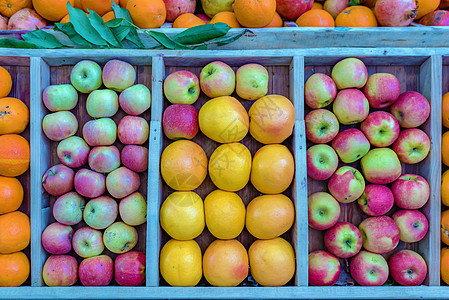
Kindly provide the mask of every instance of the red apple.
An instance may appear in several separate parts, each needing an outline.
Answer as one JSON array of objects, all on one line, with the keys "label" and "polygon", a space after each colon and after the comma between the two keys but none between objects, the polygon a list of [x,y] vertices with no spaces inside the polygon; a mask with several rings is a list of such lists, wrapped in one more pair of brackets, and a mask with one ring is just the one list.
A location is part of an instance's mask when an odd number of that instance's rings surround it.
[{"label": "red apple", "polygon": [[417,127],[423,124],[428,118],[430,114],[430,105],[426,98],[418,92],[412,91],[408,91],[399,95],[399,97],[396,101],[391,108],[391,112],[397,119],[401,127],[406,128],[410,128]]},{"label": "red apple", "polygon": [[425,279],[427,275],[427,266],[425,261],[422,256],[415,252],[411,250],[401,250],[396,252],[390,257],[389,262],[389,266],[391,275],[396,282],[401,285],[408,286],[416,286],[421,284]]},{"label": "red apple", "polygon": [[211,19],[207,16],[204,14],[197,14],[196,16],[205,22],[206,24],[210,22]]},{"label": "red apple", "polygon": [[308,198],[308,221],[310,227],[319,230],[324,230],[328,229],[333,226],[337,223],[340,216],[340,206],[337,200],[328,193],[324,192],[320,192],[312,194]]},{"label": "red apple", "polygon": [[360,159],[367,154],[370,149],[370,144],[363,132],[355,128],[349,128],[338,133],[336,137],[332,141],[332,146],[338,154],[339,158],[345,163],[351,163],[356,161]]},{"label": "red apple", "polygon": [[146,263],[146,257],[144,253],[137,251],[130,251],[123,254],[118,255],[115,261],[115,279],[118,284],[124,286],[137,286],[142,285],[145,281],[146,277],[145,273]]},{"label": "red apple", "polygon": [[392,148],[396,153],[400,161],[409,164],[415,164],[420,162],[426,158],[430,150],[430,146],[431,144],[430,139],[427,134],[423,131],[416,128],[408,129],[401,132],[399,136],[392,146]]},{"label": "red apple", "polygon": [[351,259],[350,264],[350,273],[353,278],[359,285],[366,286],[380,286],[384,284],[388,279],[389,271],[388,265],[385,259],[381,255],[362,250],[356,256]]},{"label": "red apple", "polygon": [[395,117],[391,114],[387,112],[381,111],[376,111],[369,114],[367,118],[362,122],[360,130],[365,134],[371,144],[376,147],[386,147],[391,145],[396,140],[399,135],[400,131],[400,127],[398,122]]},{"label": "red apple", "polygon": [[369,113],[369,105],[368,101],[365,96],[360,90],[351,88],[353,89],[348,89],[340,90],[337,95],[333,103],[333,112],[337,117],[340,123],[346,125],[358,123],[364,121],[367,117]]},{"label": "red apple", "polygon": [[89,154],[88,159],[89,167],[94,171],[101,173],[108,173],[116,169],[120,166],[120,152],[116,146],[97,146],[92,149]]},{"label": "red apple", "polygon": [[173,140],[184,139],[193,139],[198,132],[198,112],[196,108],[192,105],[182,104],[175,104],[167,107],[163,114],[162,124],[163,130],[165,134],[168,138]]},{"label": "red apple", "polygon": [[314,143],[327,143],[334,139],[338,133],[339,129],[339,125],[337,117],[330,111],[325,109],[316,109],[308,113],[305,117],[305,125],[306,135],[307,139]]},{"label": "red apple", "polygon": [[[339,90],[345,89],[349,89],[353,88],[360,89],[367,83],[368,73],[365,65],[360,59],[354,58],[347,58],[340,61],[336,64],[334,66],[331,73],[331,76]],[[368,101],[366,102],[368,107]]]},{"label": "red apple", "polygon": [[112,197],[120,199],[125,197],[133,193],[139,189],[140,185],[140,179],[139,175],[135,172],[125,167],[121,167],[108,174],[106,181],[106,187],[108,191]]},{"label": "red apple", "polygon": [[367,98],[371,107],[374,108],[383,108],[391,105],[398,99],[400,92],[400,87],[399,80],[393,74],[385,73],[377,73],[368,77],[368,79],[363,89],[363,91]]},{"label": "red apple", "polygon": [[88,226],[85,226],[75,231],[72,241],[72,245],[74,250],[80,257],[87,258],[99,255],[104,251],[103,235],[101,231],[94,229]]},{"label": "red apple", "polygon": [[329,179],[338,167],[338,157],[334,149],[326,144],[317,144],[309,148],[306,153],[307,159],[307,175],[312,178],[316,180],[325,180]]},{"label": "red apple", "polygon": [[124,144],[134,144],[141,145],[145,143],[148,139],[149,135],[149,127],[148,123],[144,118],[136,116],[126,116],[121,119],[117,128],[117,134],[120,141]]},{"label": "red apple", "polygon": [[136,72],[134,67],[130,64],[126,62],[119,60],[114,59],[109,61],[104,65],[102,73],[102,79],[105,86],[109,89],[113,90],[117,92],[121,92],[134,84],[136,77]]},{"label": "red apple", "polygon": [[196,5],[196,1],[194,0],[164,0],[165,5],[166,9],[166,21],[173,22],[176,18],[182,14],[188,13],[192,13],[192,15],[195,11]]},{"label": "red apple", "polygon": [[197,76],[193,73],[189,71],[177,71],[168,75],[165,80],[163,86],[164,94],[168,101],[174,104],[193,104],[198,99],[200,92],[199,80]]},{"label": "red apple", "polygon": [[304,86],[304,97],[306,103],[310,108],[315,109],[322,108],[327,106],[334,101],[337,93],[337,89],[335,84],[333,80],[328,75],[320,73],[315,73],[309,77]]},{"label": "red apple", "polygon": [[358,204],[360,208],[363,212],[369,216],[380,216],[386,214],[393,207],[394,203],[394,197],[392,192],[387,186],[371,184],[366,186],[363,194],[358,200]]},{"label": "red apple", "polygon": [[145,172],[148,168],[148,148],[142,146],[134,145],[126,145],[121,152],[121,161],[124,166],[135,172]]},{"label": "red apple", "polygon": [[81,283],[85,286],[107,286],[111,282],[113,275],[113,261],[109,256],[105,255],[100,255],[93,257],[87,258],[82,261],[79,266],[79,276]]},{"label": "red apple", "polygon": [[402,171],[402,167],[400,162],[395,152],[389,148],[376,148],[369,151],[361,160],[361,166],[363,174],[367,181],[376,184],[387,184],[392,182],[396,180],[400,176]]},{"label": "red apple", "polygon": [[279,15],[287,20],[292,20],[294,21],[305,12],[311,10],[314,1],[306,0],[276,0],[276,10],[279,14]]},{"label": "red apple", "polygon": [[102,174],[92,171],[88,169],[80,169],[75,175],[74,181],[74,185],[75,189],[80,195],[91,198],[95,198],[101,196],[105,191],[105,185],[106,177]]},{"label": "red apple", "polygon": [[393,250],[398,245],[399,241],[400,234],[399,229],[393,219],[387,216],[379,216],[377,217],[370,217],[362,221],[359,225],[360,232],[362,233],[363,239],[363,247],[367,250],[376,253],[381,254],[389,252]]},{"label": "red apple", "polygon": [[55,222],[46,227],[44,231],[41,236],[42,244],[45,250],[51,254],[66,254],[71,251],[72,247],[71,241],[73,233],[73,230],[71,226],[65,225]]},{"label": "red apple", "polygon": [[428,183],[424,177],[414,174],[403,174],[392,184],[391,188],[394,195],[396,205],[401,208],[406,209],[418,209],[422,207],[426,204],[429,199],[430,195],[430,188]]},{"label": "red apple", "polygon": [[340,263],[338,259],[334,256],[326,251],[319,250],[313,252],[309,254],[308,258],[309,262],[308,272],[309,280],[309,284],[313,286],[330,286],[334,285],[337,281],[340,275]]},{"label": "red apple", "polygon": [[42,273],[43,279],[46,285],[51,286],[70,286],[75,284],[78,279],[78,265],[77,261],[74,256],[66,255],[51,255],[46,261],[43,267]]},{"label": "red apple", "polygon": [[63,164],[69,167],[74,168],[78,168],[84,165],[87,161],[90,149],[89,147],[83,139],[77,136],[73,136],[59,142],[57,149],[57,153],[58,157]]},{"label": "red apple", "polygon": [[352,167],[348,166],[342,166],[334,173],[328,182],[328,188],[331,194],[340,202],[345,203],[349,203],[354,201],[358,199],[363,193],[365,186],[365,182],[363,177],[361,173],[356,169]]},{"label": "red apple", "polygon": [[47,170],[43,176],[42,181],[42,185],[46,191],[50,194],[54,196],[59,196],[64,194],[72,190],[74,185],[74,180],[75,172],[70,168],[62,164],[57,165],[53,166]]},{"label": "red apple", "polygon": [[395,221],[398,226],[400,233],[400,240],[404,242],[410,243],[417,242],[423,239],[427,233],[429,226],[427,219],[424,214],[417,210],[397,210],[392,216],[393,220]]},{"label": "red apple", "polygon": [[350,223],[346,222],[338,222],[331,228],[326,231],[324,236],[324,240],[326,247],[331,253],[340,258],[347,258],[351,257],[355,255],[361,250],[362,246],[362,237],[361,233],[358,228],[354,225]]}]

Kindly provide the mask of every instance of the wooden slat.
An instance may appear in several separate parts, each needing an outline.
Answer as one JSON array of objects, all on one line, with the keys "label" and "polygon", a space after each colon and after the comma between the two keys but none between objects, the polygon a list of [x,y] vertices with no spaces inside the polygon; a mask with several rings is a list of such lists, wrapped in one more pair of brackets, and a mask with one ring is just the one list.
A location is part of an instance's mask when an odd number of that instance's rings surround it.
[{"label": "wooden slat", "polygon": [[163,58],[159,56],[153,58],[152,89],[152,106],[151,110],[152,114],[152,121],[162,121],[163,91],[163,82],[165,78],[165,64]]}]

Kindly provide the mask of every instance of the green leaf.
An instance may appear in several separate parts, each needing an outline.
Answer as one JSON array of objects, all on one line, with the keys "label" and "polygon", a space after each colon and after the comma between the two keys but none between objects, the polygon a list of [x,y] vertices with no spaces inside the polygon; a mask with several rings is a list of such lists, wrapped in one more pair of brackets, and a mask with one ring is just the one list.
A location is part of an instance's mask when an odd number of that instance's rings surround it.
[{"label": "green leaf", "polygon": [[41,30],[34,30],[22,35],[22,38],[27,42],[35,45],[39,48],[50,49],[60,48],[66,46],[57,40],[56,37],[48,33]]},{"label": "green leaf", "polygon": [[123,26],[116,27],[111,29],[113,33],[117,39],[120,42],[124,40],[128,34],[133,28],[129,26],[121,25]]},{"label": "green leaf", "polygon": [[109,27],[106,26],[103,20],[96,12],[89,9],[87,9],[89,13],[89,20],[91,24],[104,40],[105,40],[111,45],[117,48],[121,48],[123,47],[119,41],[117,39]]},{"label": "green leaf", "polygon": [[68,1],[66,6],[68,10],[70,18],[70,22],[73,26],[76,32],[89,42],[95,45],[102,46],[107,46],[107,43],[100,35],[91,24],[85,12],[79,9],[75,8],[74,9],[71,5]]},{"label": "green leaf", "polygon": [[58,30],[62,32],[68,36],[70,40],[76,44],[80,45],[80,46],[92,48],[92,44],[90,43],[76,32],[73,25],[70,23],[55,23],[55,30]]},{"label": "green leaf", "polygon": [[136,29],[134,27],[130,27],[129,33],[127,34],[125,39],[131,42],[139,48],[145,48],[145,47],[142,42],[138,34]]},{"label": "green leaf", "polygon": [[121,25],[121,24],[124,19],[119,19],[115,18],[117,19],[113,19],[105,23],[105,25],[109,27],[110,28],[115,28]]},{"label": "green leaf", "polygon": [[362,4],[365,0],[351,0],[349,3],[350,6],[353,6]]},{"label": "green leaf", "polygon": [[38,47],[35,45],[22,40],[10,38],[3,38],[1,39],[0,40],[0,48],[18,48],[31,49],[35,49]]},{"label": "green leaf", "polygon": [[114,12],[116,18],[122,18],[132,23],[132,19],[131,18],[128,10],[124,8],[122,8],[113,1],[111,1],[112,3],[112,8]]},{"label": "green leaf", "polygon": [[222,46],[231,43],[235,41],[245,34],[249,32],[252,33],[250,30],[246,29],[244,30],[243,30],[239,33],[229,37],[225,36],[226,37],[220,37],[210,41],[210,42],[215,44],[218,46]]},{"label": "green leaf", "polygon": [[146,34],[150,35],[151,37],[157,41],[166,48],[171,49],[189,49],[186,46],[173,40],[163,33],[162,32],[152,31],[146,31]]},{"label": "green leaf", "polygon": [[190,28],[187,29],[173,37],[173,40],[180,43],[185,45],[194,44],[199,44],[221,36],[226,35],[231,28],[227,24],[223,23],[218,23],[214,24],[209,24],[201,25]]}]

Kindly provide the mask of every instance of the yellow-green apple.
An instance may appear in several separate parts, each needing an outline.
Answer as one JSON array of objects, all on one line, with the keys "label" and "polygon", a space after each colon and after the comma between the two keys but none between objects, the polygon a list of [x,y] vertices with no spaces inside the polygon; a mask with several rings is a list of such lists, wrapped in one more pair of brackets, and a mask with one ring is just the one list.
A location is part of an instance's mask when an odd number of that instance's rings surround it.
[{"label": "yellow-green apple", "polygon": [[358,199],[362,194],[364,190],[365,186],[365,181],[361,173],[356,169],[352,167],[348,166],[343,166],[337,169],[328,182],[328,189],[335,199],[342,203],[349,203],[354,201]]},{"label": "yellow-green apple", "polygon": [[420,129],[416,128],[412,128],[410,129],[406,129],[402,131],[396,141],[393,143],[392,148],[396,153],[400,161],[409,164],[415,164],[420,162],[426,158],[430,150],[430,139],[426,133]]},{"label": "yellow-green apple", "polygon": [[425,279],[427,275],[427,266],[425,261],[422,256],[414,251],[410,250],[401,250],[396,252],[390,257],[389,262],[390,273],[393,279],[399,284],[405,286],[416,286],[422,284]]},{"label": "yellow-green apple", "polygon": [[89,153],[90,152],[90,148],[85,141],[81,138],[77,136],[72,136],[59,142],[57,149],[57,155],[61,162],[65,165],[72,168],[78,168],[82,166],[87,162]]},{"label": "yellow-green apple", "polygon": [[336,256],[340,258],[347,258],[355,256],[362,248],[362,237],[361,233],[358,228],[354,225],[348,222],[337,222],[336,224],[325,232],[324,239],[325,245],[329,252]]},{"label": "yellow-green apple", "polygon": [[101,119],[92,120],[88,121],[83,127],[83,137],[87,144],[91,146],[107,146],[111,145],[115,142],[117,135],[117,126],[113,120],[109,118],[99,118]]},{"label": "yellow-green apple", "polygon": [[118,255],[115,261],[114,267],[115,271],[115,280],[119,285],[124,286],[137,286],[141,285],[145,282],[146,274],[145,272],[146,268],[146,255],[139,251],[131,251],[126,253]]},{"label": "yellow-green apple", "polygon": [[332,286],[338,281],[340,274],[341,269],[339,260],[333,255],[328,252],[321,250],[320,250],[309,253],[308,258],[309,263],[308,270],[309,284],[313,286]]},{"label": "yellow-green apple", "polygon": [[310,108],[314,109],[323,108],[327,106],[334,101],[337,93],[337,89],[335,84],[333,80],[328,75],[321,73],[315,73],[308,78],[304,86],[304,92],[305,102]]},{"label": "yellow-green apple", "polygon": [[164,0],[165,5],[166,9],[166,21],[173,22],[176,18],[182,14],[189,13],[193,14],[195,12],[196,6],[196,1],[194,0]]},{"label": "yellow-green apple", "polygon": [[98,146],[91,149],[88,158],[88,163],[90,168],[94,171],[101,173],[108,173],[120,167],[120,152],[116,146]]},{"label": "yellow-green apple", "polygon": [[168,138],[173,140],[184,139],[193,139],[198,132],[198,112],[196,108],[192,105],[182,104],[174,104],[167,107],[163,113],[162,124],[163,129],[164,133]]},{"label": "yellow-green apple", "polygon": [[233,6],[234,0],[201,0],[201,5],[206,15],[210,18],[211,18],[218,13],[221,12],[227,11],[232,12],[233,10]]},{"label": "yellow-green apple", "polygon": [[110,60],[105,64],[103,68],[102,79],[104,84],[107,88],[117,92],[121,92],[134,84],[136,77],[136,72],[133,66],[126,62],[119,60]]},{"label": "yellow-green apple", "polygon": [[164,94],[168,101],[173,104],[191,104],[195,103],[199,96],[200,92],[199,80],[197,76],[193,73],[189,71],[176,71],[167,76],[164,82],[163,89],[164,87]]},{"label": "yellow-green apple", "polygon": [[86,205],[83,212],[83,218],[87,225],[95,229],[104,229],[110,226],[116,219],[118,215],[118,205],[115,200],[108,196],[100,196],[100,197],[90,200]]},{"label": "yellow-green apple", "polygon": [[43,118],[42,125],[43,131],[48,138],[53,141],[60,141],[64,139],[74,135],[78,129],[78,122],[74,114],[69,111],[59,111],[47,115]]},{"label": "yellow-green apple", "polygon": [[363,91],[369,102],[370,107],[377,109],[386,107],[392,105],[398,98],[400,94],[400,86],[399,81],[395,75],[388,73],[377,73],[369,76],[365,86],[364,85]]},{"label": "yellow-green apple", "polygon": [[109,173],[106,178],[106,187],[111,196],[115,198],[120,199],[125,197],[133,193],[139,189],[140,185],[140,179],[139,175],[135,172],[125,167],[121,167]]},{"label": "yellow-green apple", "polygon": [[367,154],[370,149],[370,144],[363,132],[355,128],[349,128],[338,133],[336,137],[332,141],[332,147],[337,153],[340,159],[345,163],[351,163],[356,161],[360,159]]},{"label": "yellow-green apple", "polygon": [[379,216],[375,217],[370,217],[362,221],[359,225],[359,229],[362,234],[363,240],[363,247],[368,251],[380,254],[386,253],[391,251],[396,248],[399,242],[399,235],[400,237],[399,229],[397,225],[391,217],[385,216]]},{"label": "yellow-green apple", "polygon": [[347,58],[338,62],[332,69],[331,76],[339,90],[343,89],[354,88],[360,89],[366,84],[368,76],[367,70],[365,64],[360,60],[356,58]]},{"label": "yellow-green apple", "polygon": [[102,84],[102,70],[100,66],[96,62],[89,60],[84,60],[77,63],[72,69],[70,77],[71,84],[81,93],[89,93],[99,88]]},{"label": "yellow-green apple", "polygon": [[430,188],[428,183],[425,178],[416,174],[403,174],[392,184],[391,188],[394,195],[395,203],[397,206],[403,209],[418,209],[422,207],[426,204],[429,199],[430,195]]},{"label": "yellow-green apple", "polygon": [[352,277],[359,285],[364,286],[380,286],[384,284],[387,280],[389,275],[389,268],[387,263],[385,259],[381,255],[362,250],[356,256],[351,259],[350,264],[350,273]]},{"label": "yellow-green apple", "polygon": [[145,198],[138,192],[136,192],[126,197],[121,200],[119,206],[119,210],[120,216],[124,223],[133,226],[137,226],[142,224],[146,222],[147,216],[147,203]]},{"label": "yellow-green apple", "polygon": [[363,174],[366,180],[374,184],[386,184],[390,183],[394,181],[400,176],[402,171],[401,164],[395,152],[389,148],[376,148],[369,151],[361,160],[361,166]]},{"label": "yellow-green apple", "polygon": [[58,164],[49,168],[44,174],[42,180],[42,185],[45,190],[51,195],[55,196],[59,196],[64,194],[72,190],[74,185],[74,180],[75,172],[70,168],[62,164]]},{"label": "yellow-green apple", "polygon": [[80,257],[85,258],[96,256],[101,254],[104,250],[103,235],[101,231],[92,228],[88,226],[85,226],[75,231],[72,241],[72,246],[74,250]]},{"label": "yellow-green apple", "polygon": [[223,62],[219,61],[215,61],[208,64],[202,69],[199,77],[201,90],[210,98],[215,98],[221,96],[227,96],[231,95],[234,91],[235,87],[235,73],[230,66]]},{"label": "yellow-green apple", "polygon": [[314,143],[327,143],[335,138],[339,131],[339,123],[337,118],[331,111],[324,109],[317,109],[309,112],[305,117],[305,124],[306,136],[308,140]]},{"label": "yellow-green apple", "polygon": [[137,243],[138,239],[138,235],[137,230],[133,227],[126,224],[122,222],[116,222],[109,226],[104,232],[103,239],[105,247],[111,252],[119,254],[127,252],[133,249]]},{"label": "yellow-green apple", "polygon": [[337,223],[340,216],[340,206],[337,200],[333,196],[328,193],[324,192],[318,192],[313,194],[308,197],[308,222],[310,227],[319,230],[324,230],[328,229],[333,226]]},{"label": "yellow-green apple", "polygon": [[430,114],[430,105],[426,98],[421,94],[417,92],[413,91],[408,91],[399,95],[399,97],[396,102],[392,105],[391,109],[391,113],[395,116],[399,123],[401,127],[406,128],[412,128],[417,127],[423,124],[428,118]]},{"label": "yellow-green apple", "polygon": [[112,90],[108,89],[100,89],[91,92],[88,97],[86,102],[86,106],[87,112],[91,117],[97,119],[97,118],[110,117],[114,116],[117,112],[119,107],[118,100],[118,96],[116,92]]},{"label": "yellow-green apple", "polygon": [[78,278],[78,263],[75,257],[68,255],[50,255],[44,264],[43,268],[42,275],[44,281],[47,286],[69,286],[73,285],[77,282]]},{"label": "yellow-green apple", "polygon": [[387,186],[374,184],[366,185],[363,195],[358,199],[358,204],[360,208],[363,212],[369,216],[380,216],[386,214],[393,207],[394,203],[394,197],[392,192]]},{"label": "yellow-green apple", "polygon": [[120,107],[129,115],[139,115],[146,111],[150,108],[152,100],[150,91],[145,85],[141,84],[136,84],[126,89],[120,93],[119,100]]},{"label": "yellow-green apple", "polygon": [[237,95],[243,99],[248,100],[256,100],[261,97],[266,95],[268,91],[268,81],[269,77],[267,69],[263,65],[251,63],[242,66],[237,70],[236,75],[236,91]]},{"label": "yellow-green apple", "polygon": [[148,148],[142,146],[134,145],[126,145],[121,152],[121,161],[124,166],[135,172],[145,172],[148,168]]},{"label": "yellow-green apple", "polygon": [[311,9],[313,5],[313,1],[305,0],[299,0],[301,1],[293,0],[276,0],[276,10],[279,14],[282,17],[287,20],[289,20],[296,21],[302,14]]},{"label": "yellow-green apple", "polygon": [[83,168],[83,169],[78,170],[76,174],[75,173],[74,184],[75,190],[81,195],[90,198],[95,198],[101,196],[105,191],[105,182],[106,178],[104,175],[88,169]]},{"label": "yellow-green apple", "polygon": [[101,255],[93,257],[83,259],[79,266],[79,278],[81,282],[84,286],[107,286],[111,281],[113,277],[113,260],[107,255]]},{"label": "yellow-green apple", "polygon": [[42,95],[42,99],[44,104],[51,112],[62,111],[67,111],[73,109],[77,105],[78,101],[78,94],[74,87],[70,84],[61,84],[59,85],[51,85],[44,89]]},{"label": "yellow-green apple", "polygon": [[75,225],[79,223],[82,219],[83,211],[85,202],[83,198],[75,192],[70,192],[63,195],[58,198],[55,202],[53,208],[53,215],[57,222],[66,225]]},{"label": "yellow-green apple", "polygon": [[323,5],[323,9],[331,14],[331,16],[335,19],[343,10],[349,6],[349,0],[326,0]]},{"label": "yellow-green apple", "polygon": [[356,89],[346,89],[338,92],[338,93],[333,103],[333,111],[340,123],[346,125],[358,123],[364,121],[367,117],[369,113],[369,105],[368,101],[365,96],[360,90]]},{"label": "yellow-green apple", "polygon": [[396,140],[400,133],[400,127],[398,122],[396,118],[391,114],[387,112],[383,111],[376,111],[369,114],[366,119],[362,122],[360,128],[367,138],[369,140],[370,144],[376,147],[387,147],[391,145]]},{"label": "yellow-green apple", "polygon": [[136,116],[124,116],[120,121],[118,125],[117,132],[118,137],[120,141],[124,144],[135,144],[139,145],[143,144],[148,140],[149,134],[149,127],[148,123],[144,118]]},{"label": "yellow-green apple", "polygon": [[46,227],[42,234],[41,239],[42,245],[46,251],[52,254],[66,254],[70,252],[72,248],[71,242],[73,233],[73,227],[56,222],[54,222]]},{"label": "yellow-green apple", "polygon": [[325,180],[329,179],[338,167],[338,157],[336,153],[333,148],[326,144],[318,144],[314,145],[307,149],[306,155],[307,159],[307,175],[312,178],[316,180]]},{"label": "yellow-green apple", "polygon": [[398,226],[400,233],[400,240],[407,243],[412,243],[417,242],[423,239],[427,233],[428,229],[428,223],[427,219],[424,214],[417,210],[397,210],[392,216],[393,220],[395,221]]}]

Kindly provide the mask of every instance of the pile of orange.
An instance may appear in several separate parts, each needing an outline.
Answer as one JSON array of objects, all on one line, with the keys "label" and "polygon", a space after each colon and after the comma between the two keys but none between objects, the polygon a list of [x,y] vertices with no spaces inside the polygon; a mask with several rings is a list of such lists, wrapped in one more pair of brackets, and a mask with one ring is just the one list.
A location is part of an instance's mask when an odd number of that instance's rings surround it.
[{"label": "pile of orange", "polygon": [[8,71],[4,68],[0,66],[0,287],[10,287],[19,286],[25,282],[29,276],[30,270],[30,263],[28,258],[22,251],[30,244],[30,221],[28,216],[18,210],[22,204],[24,197],[24,190],[22,184],[16,177],[26,172],[29,168],[30,154],[30,149],[28,141],[19,134],[24,132],[29,122],[29,112],[28,108],[21,100],[11,97],[6,97],[10,94],[12,87],[12,80]]}]

